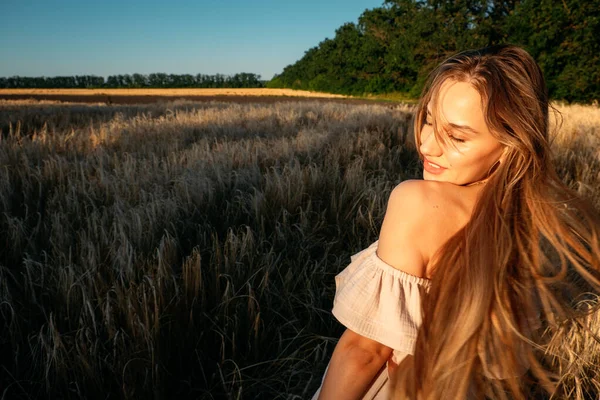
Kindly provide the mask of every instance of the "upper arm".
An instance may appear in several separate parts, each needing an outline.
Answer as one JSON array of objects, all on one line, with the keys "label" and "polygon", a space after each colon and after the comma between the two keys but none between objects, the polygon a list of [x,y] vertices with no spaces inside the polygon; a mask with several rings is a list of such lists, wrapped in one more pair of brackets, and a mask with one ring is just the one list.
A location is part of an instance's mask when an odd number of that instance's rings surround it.
[{"label": "upper arm", "polygon": [[414,276],[425,277],[426,273],[427,256],[424,250],[432,225],[436,223],[434,213],[429,210],[430,206],[424,181],[410,180],[401,183],[393,190],[390,196],[385,216],[380,233],[377,253],[378,257],[391,266]]},{"label": "upper arm", "polygon": [[392,352],[391,348],[377,341],[361,335],[349,329],[346,329],[340,338],[336,347],[340,351],[346,353],[352,353],[354,357],[360,359],[360,362],[366,364],[371,363],[384,365],[382,364],[388,360]]}]

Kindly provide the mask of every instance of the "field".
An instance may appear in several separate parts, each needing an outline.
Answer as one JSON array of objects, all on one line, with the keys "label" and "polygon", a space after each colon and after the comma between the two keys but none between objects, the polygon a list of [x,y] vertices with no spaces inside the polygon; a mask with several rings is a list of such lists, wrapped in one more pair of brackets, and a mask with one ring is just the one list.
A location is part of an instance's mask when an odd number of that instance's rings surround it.
[{"label": "field", "polygon": [[[300,399],[310,397],[318,385],[341,329],[330,314],[334,289],[334,277],[349,261],[349,257],[376,239],[390,190],[402,180],[421,177],[421,169],[411,139],[411,108],[407,106],[298,100],[273,103],[172,101],[143,105],[87,104],[0,100],[0,350],[4,360],[0,369],[0,391],[3,399],[191,398],[196,399]],[[600,208],[600,108],[589,106],[559,106],[563,121],[554,141],[556,166],[565,181]],[[576,361],[591,371],[600,363],[600,348],[576,348],[584,357]],[[575,344],[563,344],[566,354]]]},{"label": "field", "polygon": [[188,95],[193,96],[275,96],[305,97],[320,98],[345,98],[345,96],[327,93],[313,92],[299,90],[283,89],[257,88],[238,88],[190,89],[187,88],[183,89],[0,89],[0,95],[5,94],[38,95],[50,94],[59,95],[113,95],[136,96],[148,95],[151,96],[184,96]]},{"label": "field", "polygon": [[284,89],[254,88],[241,89],[225,88],[217,88],[213,89],[0,89],[0,100],[18,100],[31,99],[53,101],[118,104],[142,104],[154,103],[158,101],[173,101],[177,100],[200,101],[222,101],[239,103],[254,102],[264,102],[271,103],[301,99],[324,100],[332,101],[333,100],[354,103],[364,103],[364,101],[348,98],[347,96],[298,90]]}]

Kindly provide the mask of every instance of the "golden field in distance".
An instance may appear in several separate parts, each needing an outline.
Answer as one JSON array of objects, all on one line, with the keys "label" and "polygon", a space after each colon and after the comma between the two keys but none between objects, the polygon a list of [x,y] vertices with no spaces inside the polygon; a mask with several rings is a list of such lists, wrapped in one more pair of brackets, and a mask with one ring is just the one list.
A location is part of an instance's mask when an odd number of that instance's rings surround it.
[{"label": "golden field in distance", "polygon": [[92,96],[96,95],[145,96],[278,96],[301,97],[332,98],[345,98],[348,96],[334,94],[288,89],[252,88],[178,88],[173,89],[0,89],[0,94],[11,95],[81,95]]}]

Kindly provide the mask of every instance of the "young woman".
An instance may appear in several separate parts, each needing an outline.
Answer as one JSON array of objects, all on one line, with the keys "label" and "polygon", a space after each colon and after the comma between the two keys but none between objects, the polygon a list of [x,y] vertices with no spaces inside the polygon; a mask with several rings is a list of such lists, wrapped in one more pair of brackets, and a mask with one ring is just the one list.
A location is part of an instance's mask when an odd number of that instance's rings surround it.
[{"label": "young woman", "polygon": [[[340,338],[315,399],[484,399],[523,399],[544,394],[565,395],[561,379],[567,374],[594,373],[594,365],[584,372],[573,370],[575,355],[552,354],[553,345],[562,340],[567,326],[578,324],[584,327],[587,315],[598,310],[597,295],[600,291],[600,223],[596,211],[572,192],[561,181],[554,170],[550,153],[547,91],[540,68],[526,51],[514,46],[497,46],[458,54],[443,62],[432,74],[417,109],[415,119],[415,139],[424,167],[423,180],[404,181],[392,191],[378,241],[353,257],[350,265],[337,276],[333,314],[347,329]],[[575,376],[582,383],[587,377]],[[594,341],[593,335],[581,336]],[[599,374],[586,379],[599,379]]]}]

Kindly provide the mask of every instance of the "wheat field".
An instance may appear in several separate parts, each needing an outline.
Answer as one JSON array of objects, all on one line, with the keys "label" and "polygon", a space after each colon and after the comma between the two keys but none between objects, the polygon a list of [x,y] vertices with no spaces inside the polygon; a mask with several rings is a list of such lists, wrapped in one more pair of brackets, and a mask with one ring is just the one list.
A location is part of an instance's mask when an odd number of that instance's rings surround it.
[{"label": "wheat field", "polygon": [[[54,102],[0,101],[0,350],[4,360],[0,369],[1,399],[154,399],[173,398],[208,399],[304,399],[315,391],[342,328],[330,315],[336,274],[349,262],[349,257],[376,239],[390,190],[402,180],[421,177],[421,169],[411,138],[411,107],[405,106],[343,104],[303,101],[272,104],[245,104],[176,101],[145,105],[69,104]],[[565,181],[600,209],[600,110],[593,106],[558,106],[563,118],[554,140],[556,167]],[[576,350],[587,357],[578,360],[592,371],[600,362],[600,346]],[[592,322],[600,335],[600,321]]]},{"label": "wheat field", "polygon": [[101,88],[103,89],[75,89],[40,88],[36,89],[0,89],[0,95],[5,94],[30,95],[83,95],[87,96],[102,95],[144,96],[278,96],[301,97],[324,98],[347,98],[348,96],[326,93],[301,90],[265,88],[179,88],[169,89],[159,88],[151,89],[147,88],[125,89]]}]

